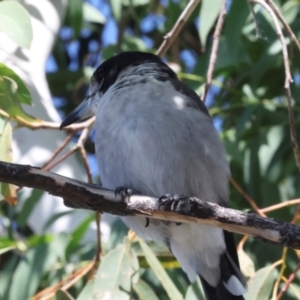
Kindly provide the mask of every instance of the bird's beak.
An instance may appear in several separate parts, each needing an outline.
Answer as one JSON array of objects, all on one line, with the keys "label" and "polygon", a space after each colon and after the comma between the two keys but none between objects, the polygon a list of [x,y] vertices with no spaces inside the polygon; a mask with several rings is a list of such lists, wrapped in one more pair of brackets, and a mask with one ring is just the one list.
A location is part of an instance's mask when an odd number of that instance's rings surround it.
[{"label": "bird's beak", "polygon": [[88,98],[82,102],[79,106],[66,117],[62,123],[61,122],[60,129],[61,129],[76,122],[84,121],[85,120],[89,118],[94,116],[96,113],[96,108],[95,103],[92,98]]}]

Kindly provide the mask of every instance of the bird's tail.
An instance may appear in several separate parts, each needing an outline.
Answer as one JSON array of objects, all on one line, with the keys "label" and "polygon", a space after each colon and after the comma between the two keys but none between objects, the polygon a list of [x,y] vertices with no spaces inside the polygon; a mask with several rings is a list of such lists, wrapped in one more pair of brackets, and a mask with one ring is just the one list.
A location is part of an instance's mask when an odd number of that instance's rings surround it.
[{"label": "bird's tail", "polygon": [[207,300],[243,300],[244,298],[242,295],[246,292],[247,286],[244,278],[240,270],[238,258],[236,249],[234,239],[232,234],[224,230],[224,235],[226,247],[226,250],[220,259],[220,279],[218,285],[213,287],[200,275],[200,277],[205,294]]}]

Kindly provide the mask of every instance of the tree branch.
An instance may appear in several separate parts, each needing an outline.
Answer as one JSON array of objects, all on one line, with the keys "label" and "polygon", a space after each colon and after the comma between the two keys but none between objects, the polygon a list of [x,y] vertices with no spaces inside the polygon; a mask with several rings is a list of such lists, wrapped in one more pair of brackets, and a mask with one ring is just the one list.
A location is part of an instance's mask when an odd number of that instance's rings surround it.
[{"label": "tree branch", "polygon": [[204,88],[203,96],[202,97],[202,101],[205,102],[208,91],[212,83],[212,79],[217,59],[217,56],[218,52],[221,33],[226,15],[227,14],[226,10],[227,0],[222,0],[222,3],[217,23],[213,36],[213,41],[211,53],[209,61],[209,64],[207,72],[207,79]]},{"label": "tree branch", "polygon": [[167,51],[179,34],[185,24],[196,7],[200,2],[200,0],[190,0],[186,7],[178,19],[170,32],[164,37],[164,41],[156,52],[157,56],[164,56]]},{"label": "tree branch", "polygon": [[300,227],[296,225],[272,219],[264,218],[253,213],[247,213],[232,209],[222,207],[216,204],[205,202],[193,197],[181,202],[175,209],[168,206],[159,206],[157,198],[137,195],[132,195],[123,202],[118,194],[116,197],[114,191],[98,187],[98,186],[82,182],[26,165],[22,165],[3,162],[0,162],[0,181],[17,185],[45,190],[51,194],[62,197],[66,206],[110,213],[116,215],[134,215],[157,219],[186,223],[195,223],[209,225],[221,228],[229,231],[253,236],[262,240],[296,249],[300,249]]}]

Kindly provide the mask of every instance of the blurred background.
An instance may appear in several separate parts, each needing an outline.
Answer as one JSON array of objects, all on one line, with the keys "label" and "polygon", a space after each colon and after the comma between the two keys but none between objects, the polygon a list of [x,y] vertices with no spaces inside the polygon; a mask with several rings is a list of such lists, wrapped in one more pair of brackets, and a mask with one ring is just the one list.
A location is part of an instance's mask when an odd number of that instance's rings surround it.
[{"label": "blurred background", "polygon": [[[60,199],[37,190],[24,188],[19,191],[16,207],[1,201],[0,212],[0,294],[3,299],[29,299],[46,288],[57,285],[51,292],[37,295],[35,299],[112,299],[201,299],[201,288],[198,284],[190,285],[186,276],[166,249],[158,245],[150,244],[150,248],[164,267],[165,274],[174,284],[180,296],[170,297],[170,292],[150,262],[151,256],[140,242],[127,237],[127,229],[118,218],[102,214],[101,221],[102,253],[103,263],[95,273],[96,277],[106,273],[116,274],[116,259],[110,264],[105,258],[127,253],[120,261],[131,268],[131,276],[125,280],[119,274],[118,285],[111,287],[112,297],[105,298],[102,293],[106,288],[91,281],[93,268],[84,273],[95,255],[97,246],[97,233],[94,212],[67,209]],[[296,164],[291,143],[288,111],[285,90],[285,76],[282,48],[269,13],[261,6],[245,0],[227,1],[227,14],[220,39],[218,56],[213,78],[213,83],[207,95],[206,104],[225,145],[231,169],[233,181],[230,185],[231,207],[244,211],[255,210],[253,203],[260,209],[291,200],[300,198],[299,170]],[[31,94],[32,104],[22,106],[26,113],[41,120],[58,123],[82,101],[87,93],[89,80],[95,68],[104,60],[122,51],[136,50],[155,53],[188,3],[184,0],[71,0],[26,0],[18,1],[29,13],[33,30],[33,38],[30,49],[21,48],[4,34],[0,33],[0,61],[19,75],[27,86]],[[246,276],[252,281],[247,299],[300,299],[300,275],[297,271],[299,252],[237,235],[242,268]],[[204,0],[198,5],[163,58],[177,73],[179,78],[190,86],[201,96],[204,88],[215,28],[222,0]],[[32,130],[16,121],[13,125],[13,162],[42,167],[68,135],[55,129],[44,129]],[[300,50],[284,30],[289,55],[291,71],[294,82],[291,86],[294,108],[296,131],[299,132]],[[273,1],[299,40],[300,36],[300,0]],[[88,180],[80,154],[75,153],[50,170],[80,180]],[[300,224],[297,204],[264,211],[269,217]],[[100,183],[94,153],[94,133],[92,129],[84,146],[86,151],[93,182]],[[81,132],[76,132],[62,152],[62,156],[75,147]],[[279,293],[291,274],[296,276],[286,293],[279,297]],[[75,279],[67,289],[63,288],[65,278]],[[129,264],[124,257],[135,262]],[[71,275],[79,270],[78,277]]]}]

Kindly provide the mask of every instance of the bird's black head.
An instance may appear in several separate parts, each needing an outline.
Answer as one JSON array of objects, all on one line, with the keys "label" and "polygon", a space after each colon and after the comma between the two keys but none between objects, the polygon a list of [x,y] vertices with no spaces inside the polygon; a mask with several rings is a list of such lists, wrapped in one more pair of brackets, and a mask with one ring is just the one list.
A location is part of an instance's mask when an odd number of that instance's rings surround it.
[{"label": "bird's black head", "polygon": [[[114,84],[121,73],[128,70],[130,74],[130,68],[134,69],[134,74],[143,76],[145,74],[150,71],[147,65],[156,70],[157,76],[158,77],[163,80],[163,77],[168,78],[177,78],[176,74],[155,54],[148,53],[142,52],[135,51],[131,52],[124,52],[117,55],[111,58],[102,63],[96,70],[93,75],[91,80],[91,84],[98,83],[101,88],[101,92],[104,93],[108,90],[108,88]],[[133,68],[140,66],[142,68]]]},{"label": "bird's black head", "polygon": [[172,80],[177,79],[176,74],[156,55],[150,53],[138,52],[123,52],[103,62],[96,70],[91,78],[90,91],[86,99],[62,122],[61,127],[62,128],[71,124],[85,119],[95,115],[97,110],[98,104],[102,96],[106,93],[109,88],[115,84],[117,80],[121,79],[121,86],[124,86],[123,78],[126,84],[131,84],[130,80],[126,80],[132,75],[141,77],[145,75],[152,76],[161,81]]}]

